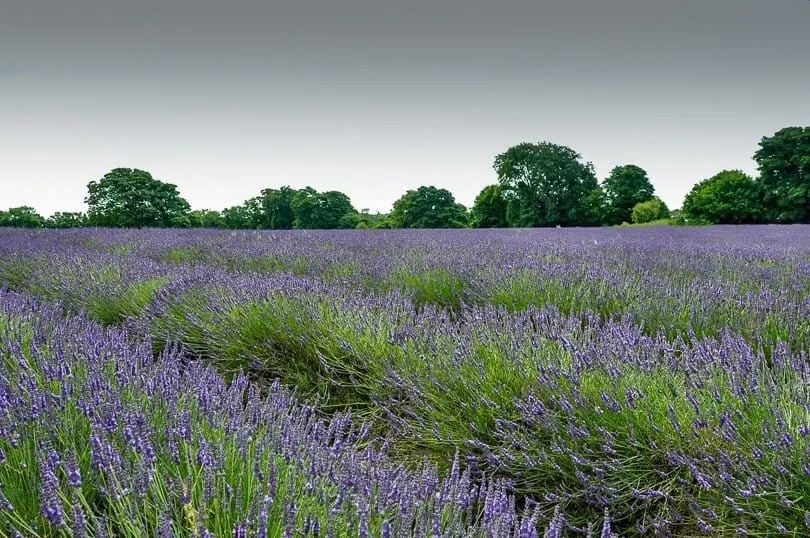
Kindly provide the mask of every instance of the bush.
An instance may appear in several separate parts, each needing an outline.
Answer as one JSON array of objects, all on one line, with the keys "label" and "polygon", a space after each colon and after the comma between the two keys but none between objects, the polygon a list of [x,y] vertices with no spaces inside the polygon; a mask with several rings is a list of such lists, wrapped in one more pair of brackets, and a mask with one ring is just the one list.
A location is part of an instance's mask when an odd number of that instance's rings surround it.
[{"label": "bush", "polygon": [[632,220],[633,224],[641,224],[663,219],[667,219],[670,217],[669,210],[664,202],[658,198],[654,198],[650,200],[636,204],[633,208],[632,213]]}]

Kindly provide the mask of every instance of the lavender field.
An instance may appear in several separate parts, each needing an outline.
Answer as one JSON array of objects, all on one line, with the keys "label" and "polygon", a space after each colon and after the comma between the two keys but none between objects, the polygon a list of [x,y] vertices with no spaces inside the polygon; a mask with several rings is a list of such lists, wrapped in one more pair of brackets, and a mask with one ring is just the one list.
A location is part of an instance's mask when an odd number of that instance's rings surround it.
[{"label": "lavender field", "polygon": [[405,536],[557,537],[570,536],[808,536],[810,525],[810,226],[738,226],[694,228],[304,231],[122,230],[0,230],[0,537]]}]

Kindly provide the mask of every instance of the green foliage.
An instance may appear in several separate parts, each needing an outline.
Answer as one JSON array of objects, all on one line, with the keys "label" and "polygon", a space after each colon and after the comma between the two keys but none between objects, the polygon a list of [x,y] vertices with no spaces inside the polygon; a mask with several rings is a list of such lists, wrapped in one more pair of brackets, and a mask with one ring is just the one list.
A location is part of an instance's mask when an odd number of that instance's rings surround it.
[{"label": "green foliage", "polygon": [[360,222],[359,214],[355,211],[345,213],[338,222],[337,228],[342,229],[352,229],[356,228]]},{"label": "green foliage", "polygon": [[188,214],[182,214],[180,215],[176,215],[171,218],[169,223],[169,227],[174,228],[191,228],[191,221]]},{"label": "green foliage", "polygon": [[221,228],[225,227],[225,222],[222,215],[219,211],[203,209],[190,211],[187,216],[189,223],[189,227],[196,228]]},{"label": "green foliage", "polygon": [[393,209],[391,213],[391,220],[395,228],[460,228],[466,226],[468,219],[466,210],[463,205],[456,202],[452,194],[447,189],[441,189],[431,186],[422,186],[415,190],[409,190],[393,204]]},{"label": "green foliage", "polygon": [[185,215],[190,209],[188,202],[180,196],[175,185],[162,182],[153,178],[150,173],[139,169],[115,168],[98,181],[91,181],[88,185],[88,196],[84,199],[88,206],[88,223],[94,226],[123,227],[169,227],[176,223],[177,218]]},{"label": "green foliage", "polygon": [[6,227],[25,228],[37,228],[42,227],[45,221],[42,216],[38,214],[34,208],[29,206],[21,206],[12,208],[7,211],[0,211],[0,226]]},{"label": "green foliage", "polygon": [[260,197],[255,197],[246,201],[241,205],[227,208],[222,211],[223,224],[225,228],[232,229],[260,229],[263,221],[261,199]]},{"label": "green foliage", "polygon": [[644,202],[638,203],[633,207],[631,217],[633,224],[642,224],[664,219],[669,219],[670,215],[669,210],[663,201],[656,197]]},{"label": "green foliage", "polygon": [[[266,379],[281,378],[305,394],[322,394],[328,398],[323,408],[352,406],[356,412],[361,410],[370,411],[371,394],[381,390],[384,367],[403,353],[388,342],[387,336],[393,328],[386,316],[360,320],[349,305],[333,304],[325,296],[309,297],[294,294],[272,293],[260,301],[239,302],[216,312],[208,308],[212,298],[232,294],[229,290],[197,289],[186,293],[175,302],[162,317],[154,320],[151,330],[156,340],[171,340],[178,337],[198,355],[208,357],[222,373],[235,375],[252,369],[251,374]],[[245,364],[247,355],[257,358],[251,365]],[[344,347],[344,342],[352,342],[351,349]]]},{"label": "green foliage", "polygon": [[618,227],[626,228],[628,227],[633,228],[646,227],[669,226],[682,226],[686,223],[674,218],[664,218],[662,219],[658,219],[647,222],[637,224],[623,223]]},{"label": "green foliage", "polygon": [[476,198],[471,213],[471,225],[476,228],[507,227],[507,202],[503,195],[501,186],[496,184],[485,187]]},{"label": "green foliage", "polygon": [[284,186],[279,189],[273,189],[269,188],[261,190],[261,201],[263,216],[262,227],[266,229],[291,229],[294,227],[295,217],[293,206],[293,201],[298,191],[288,186]]},{"label": "green foliage", "polygon": [[764,216],[760,196],[759,186],[753,179],[741,171],[737,170],[725,170],[695,185],[685,198],[682,210],[685,223],[740,224],[760,222]]},{"label": "green foliage", "polygon": [[360,229],[388,229],[393,227],[390,219],[390,215],[386,213],[376,213],[372,214],[366,209],[362,209],[357,216],[358,221],[355,228]]},{"label": "green foliage", "polygon": [[546,142],[536,144],[524,143],[512,147],[495,158],[494,168],[509,204],[507,216],[510,226],[530,227],[559,225],[572,226],[591,224],[593,213],[599,210],[588,206],[597,202],[593,193],[599,186],[591,163],[582,163],[580,154],[568,147]]},{"label": "green foliage", "polygon": [[649,179],[645,170],[635,165],[625,165],[613,168],[610,174],[605,180],[602,186],[604,190],[606,199],[606,205],[604,218],[605,224],[614,225],[631,221],[633,208],[639,203],[652,199],[654,195],[654,188]]},{"label": "green foliage", "polygon": [[357,213],[346,194],[336,191],[329,191],[320,193],[309,187],[307,187],[298,191],[293,198],[291,204],[294,215],[294,227],[298,229],[323,229],[354,228],[358,221],[356,215]]},{"label": "green foliage", "polygon": [[607,204],[605,193],[601,186],[598,186],[589,192],[583,200],[583,219],[579,224],[583,226],[598,226],[603,223],[605,213]]},{"label": "green foliage", "polygon": [[783,223],[810,223],[810,127],[788,127],[780,130],[771,137],[764,137],[760,142],[760,147],[753,156],[759,166],[760,176],[759,182],[762,188],[763,200],[769,221]]},{"label": "green foliage", "polygon": [[56,212],[45,221],[44,226],[48,228],[53,228],[62,229],[83,227],[87,226],[87,217],[84,213],[78,212]]}]

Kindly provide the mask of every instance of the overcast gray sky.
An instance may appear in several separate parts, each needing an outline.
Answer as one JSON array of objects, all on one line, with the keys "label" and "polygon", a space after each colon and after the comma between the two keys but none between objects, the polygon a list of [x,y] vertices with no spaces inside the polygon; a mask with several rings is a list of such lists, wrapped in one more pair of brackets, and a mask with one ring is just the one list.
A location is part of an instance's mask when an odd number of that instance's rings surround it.
[{"label": "overcast gray sky", "polygon": [[176,184],[193,207],[218,209],[244,201],[266,187],[288,185],[347,192],[358,209],[386,210],[407,189],[429,184],[448,189],[468,207],[481,188],[496,181],[492,166],[493,157],[515,143],[546,140],[570,146],[594,163],[601,181],[615,165],[633,163],[646,168],[661,198],[675,208],[694,183],[726,167],[757,173],[751,157],[760,138],[788,125],[810,125],[810,0],[310,0],[247,2],[240,0],[4,0],[0,12],[0,208],[29,203],[46,215],[58,210],[83,210],[87,182],[118,166],[145,168],[159,179]]}]

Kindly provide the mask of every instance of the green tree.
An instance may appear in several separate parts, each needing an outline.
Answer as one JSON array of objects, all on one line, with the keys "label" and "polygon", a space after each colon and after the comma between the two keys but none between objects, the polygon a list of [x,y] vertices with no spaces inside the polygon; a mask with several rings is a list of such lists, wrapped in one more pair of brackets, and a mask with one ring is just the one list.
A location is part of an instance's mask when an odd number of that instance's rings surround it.
[{"label": "green tree", "polygon": [[45,219],[40,215],[36,211],[33,207],[27,206],[21,206],[12,208],[7,211],[0,211],[0,226],[22,228],[37,228],[43,226]]},{"label": "green tree", "polygon": [[632,224],[642,224],[670,218],[670,212],[667,206],[660,198],[655,197],[644,202],[637,203],[633,208],[631,215]]},{"label": "green tree", "polygon": [[295,216],[294,227],[298,229],[321,229],[354,228],[358,221],[357,212],[346,194],[336,191],[330,191],[319,193],[310,187],[307,187],[298,191],[292,201],[292,208]]},{"label": "green tree", "polygon": [[336,228],[345,229],[354,229],[359,221],[358,213],[352,204],[350,198],[344,193],[337,191],[327,191],[319,194],[319,203],[317,213],[317,228],[322,229],[332,229]]},{"label": "green tree", "polygon": [[298,191],[288,186],[284,186],[278,189],[263,189],[261,192],[261,200],[263,216],[262,227],[268,229],[293,229],[295,220],[295,214],[293,210],[292,203]]},{"label": "green tree", "polygon": [[187,212],[183,214],[179,214],[174,216],[170,219],[168,227],[177,228],[191,228],[191,220]]},{"label": "green tree", "polygon": [[220,211],[203,209],[201,210],[193,210],[188,213],[189,228],[220,228],[225,227],[224,220]]},{"label": "green tree", "polygon": [[251,221],[249,212],[244,205],[230,206],[222,210],[223,226],[228,229],[251,229]]},{"label": "green tree", "polygon": [[495,157],[494,166],[499,182],[508,201],[507,216],[510,225],[528,227],[561,225],[572,226],[591,224],[594,208],[590,206],[598,197],[593,194],[599,187],[592,164],[580,162],[581,155],[568,147],[547,142],[536,143],[522,143]]},{"label": "green tree", "polygon": [[175,185],[162,182],[153,178],[150,173],[139,169],[115,168],[98,181],[91,181],[88,185],[88,196],[84,199],[88,206],[88,220],[90,225],[116,227],[169,227],[191,209],[188,202],[180,196]]},{"label": "green tree", "polygon": [[589,192],[583,200],[583,219],[580,224],[583,226],[598,226],[602,224],[605,219],[605,215],[607,204],[605,193],[601,186],[598,186]]},{"label": "green tree", "polygon": [[466,226],[468,220],[466,208],[462,205],[456,202],[452,194],[447,189],[441,189],[431,186],[422,186],[415,190],[409,190],[393,204],[393,208],[390,216],[393,226],[397,228],[458,228]]},{"label": "green tree", "polygon": [[87,218],[85,214],[80,212],[56,212],[47,219],[44,224],[45,227],[62,229],[73,228],[77,228],[87,226]]},{"label": "green tree", "polygon": [[654,188],[647,175],[645,170],[633,164],[614,167],[603,183],[602,188],[604,189],[606,205],[605,210],[605,224],[614,225],[631,221],[633,208],[639,203],[652,199],[654,195]]},{"label": "green tree", "polygon": [[470,220],[473,227],[480,228],[503,227],[507,227],[507,202],[503,195],[502,189],[500,185],[496,184],[485,187],[476,198],[472,207]]},{"label": "green tree", "polygon": [[355,227],[359,229],[388,229],[392,227],[390,220],[390,215],[387,213],[381,213],[377,212],[372,214],[368,211],[370,210],[363,208],[358,215],[358,221]]},{"label": "green tree", "polygon": [[768,219],[773,222],[794,223],[810,223],[810,127],[788,127],[780,130],[770,137],[765,137],[760,141],[759,148],[754,155],[754,159],[758,163],[760,174],[759,182]]},{"label": "green tree", "polygon": [[759,187],[753,179],[740,170],[725,170],[695,185],[685,198],[682,208],[682,215],[686,222],[721,224],[740,224],[760,222],[764,216]]},{"label": "green tree", "polygon": [[261,229],[263,221],[262,206],[262,202],[261,197],[257,196],[247,200],[240,205],[227,208],[223,210],[221,214],[223,227],[230,229]]},{"label": "green tree", "polygon": [[309,229],[314,219],[313,215],[316,209],[318,201],[318,192],[313,188],[308,186],[298,190],[293,198],[291,205],[294,216],[293,227],[297,229]]}]

